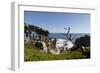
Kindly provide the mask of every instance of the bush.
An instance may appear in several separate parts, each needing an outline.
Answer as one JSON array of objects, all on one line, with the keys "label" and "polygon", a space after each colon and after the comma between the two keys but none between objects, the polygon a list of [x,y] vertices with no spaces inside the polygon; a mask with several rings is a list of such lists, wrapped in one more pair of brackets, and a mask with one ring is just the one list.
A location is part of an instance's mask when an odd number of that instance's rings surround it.
[{"label": "bush", "polygon": [[43,44],[40,42],[36,42],[35,45],[35,47],[40,48],[38,49],[43,49]]},{"label": "bush", "polygon": [[90,47],[90,36],[86,35],[83,37],[77,38],[75,41],[75,45],[79,46]]}]

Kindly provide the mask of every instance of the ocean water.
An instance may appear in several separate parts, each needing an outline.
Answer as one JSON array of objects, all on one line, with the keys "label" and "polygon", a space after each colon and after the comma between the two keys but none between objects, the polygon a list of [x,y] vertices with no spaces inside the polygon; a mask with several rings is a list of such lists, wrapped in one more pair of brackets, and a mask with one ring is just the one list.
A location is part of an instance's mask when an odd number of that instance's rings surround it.
[{"label": "ocean water", "polygon": [[[63,39],[67,39],[65,35],[63,34],[65,33],[50,33],[49,35],[49,39],[50,38]],[[88,33],[72,33],[70,34],[72,39],[75,41],[75,39],[79,38],[80,37],[84,37],[86,35],[90,36],[90,34]]]},{"label": "ocean water", "polygon": [[[66,36],[65,37],[65,33],[49,33],[48,37],[52,39],[53,38],[65,40],[68,40]],[[90,36],[91,38],[90,33],[70,33],[71,37],[73,40],[74,42],[77,38],[84,37],[86,35]],[[33,38],[33,36],[37,36],[37,34],[33,32],[31,35]]]}]

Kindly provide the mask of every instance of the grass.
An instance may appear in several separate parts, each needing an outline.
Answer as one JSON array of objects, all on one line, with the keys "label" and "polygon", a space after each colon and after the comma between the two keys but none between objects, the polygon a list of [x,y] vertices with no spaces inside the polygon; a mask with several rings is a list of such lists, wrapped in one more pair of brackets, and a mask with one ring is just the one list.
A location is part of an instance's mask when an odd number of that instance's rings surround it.
[{"label": "grass", "polygon": [[58,55],[53,55],[50,53],[43,53],[39,51],[41,50],[33,46],[29,43],[30,44],[25,44],[24,55],[24,61],[41,61],[54,60],[60,60],[73,59],[83,59],[87,58],[83,55],[82,54],[80,50],[72,51],[73,52],[68,52],[66,51]]}]

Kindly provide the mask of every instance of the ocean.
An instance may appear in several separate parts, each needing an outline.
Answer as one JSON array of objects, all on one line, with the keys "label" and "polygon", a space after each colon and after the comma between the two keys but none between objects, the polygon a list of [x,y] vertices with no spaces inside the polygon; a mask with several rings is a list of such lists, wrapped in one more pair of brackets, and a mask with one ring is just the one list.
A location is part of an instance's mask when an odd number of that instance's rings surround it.
[{"label": "ocean", "polygon": [[[50,38],[63,39],[67,39],[65,35],[63,34],[65,33],[50,33],[49,35],[49,39]],[[71,34],[71,38],[75,41],[75,39],[79,38],[80,37],[84,37],[86,35],[90,36],[90,33],[69,33]]]}]

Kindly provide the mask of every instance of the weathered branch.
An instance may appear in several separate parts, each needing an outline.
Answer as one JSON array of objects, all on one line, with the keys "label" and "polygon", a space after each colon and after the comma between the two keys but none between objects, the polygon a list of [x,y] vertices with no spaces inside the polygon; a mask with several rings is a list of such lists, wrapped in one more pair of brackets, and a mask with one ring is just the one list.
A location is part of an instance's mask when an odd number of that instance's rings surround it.
[{"label": "weathered branch", "polygon": [[68,39],[75,45],[75,44],[71,37],[73,36],[70,34],[70,27],[67,28],[69,29],[65,28],[63,29],[68,30],[66,34],[65,32],[65,35],[67,38]]}]

